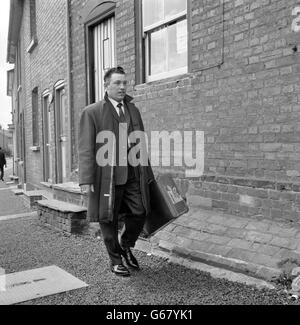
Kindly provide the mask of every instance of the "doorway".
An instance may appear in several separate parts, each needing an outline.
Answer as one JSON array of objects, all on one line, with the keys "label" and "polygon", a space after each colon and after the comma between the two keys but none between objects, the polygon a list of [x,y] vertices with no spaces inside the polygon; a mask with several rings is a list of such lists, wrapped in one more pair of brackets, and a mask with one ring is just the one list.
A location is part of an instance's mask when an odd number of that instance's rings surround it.
[{"label": "doorway", "polygon": [[116,62],[115,31],[115,17],[113,16],[104,20],[100,24],[94,25],[91,29],[92,47],[91,56],[91,67],[90,71],[92,79],[91,86],[92,84],[91,95],[91,102],[97,102],[103,99],[105,94],[104,85],[104,76],[107,71],[111,68],[115,66]]},{"label": "doorway", "polygon": [[67,99],[64,82],[58,83],[55,88],[55,111],[56,119],[55,127],[56,133],[56,153],[57,157],[56,161],[57,177],[57,183],[63,183],[67,182],[67,176],[68,166],[70,159],[67,159],[67,155],[69,143],[69,136],[68,138],[69,130],[69,119],[67,105]]},{"label": "doorway", "polygon": [[49,183],[53,183],[53,163],[52,152],[53,148],[52,144],[51,125],[52,118],[51,107],[51,103],[50,96],[49,92],[45,92],[42,97],[43,117],[43,121],[44,139],[43,143],[44,153],[44,181]]}]

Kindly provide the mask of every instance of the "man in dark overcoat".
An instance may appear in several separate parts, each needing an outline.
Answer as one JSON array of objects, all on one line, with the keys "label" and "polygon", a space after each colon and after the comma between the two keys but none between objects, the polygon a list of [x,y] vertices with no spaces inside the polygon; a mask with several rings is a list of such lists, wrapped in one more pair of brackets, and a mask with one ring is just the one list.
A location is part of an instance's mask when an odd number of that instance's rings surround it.
[{"label": "man in dark overcoat", "polygon": [[0,148],[0,180],[4,182],[4,165],[7,169],[7,164],[5,154],[1,147]]},{"label": "man in dark overcoat", "polygon": [[[104,241],[110,258],[112,272],[119,276],[130,276],[129,267],[139,270],[139,265],[131,250],[134,246],[143,229],[146,217],[150,212],[149,184],[155,179],[150,164],[130,164],[130,159],[127,159],[133,145],[129,139],[132,133],[138,131],[145,131],[139,110],[132,102],[133,98],[126,94],[127,86],[126,75],[122,67],[118,67],[108,70],[104,78],[106,93],[104,100],[86,107],[81,114],[79,132],[79,182],[83,192],[87,192],[89,197],[88,210],[88,217],[90,221],[99,222]],[[118,234],[118,223],[121,212],[124,217],[124,225],[119,241]],[[113,139],[108,139],[110,134],[114,135]],[[124,258],[127,268],[123,263]],[[124,165],[124,153],[126,157]]]}]

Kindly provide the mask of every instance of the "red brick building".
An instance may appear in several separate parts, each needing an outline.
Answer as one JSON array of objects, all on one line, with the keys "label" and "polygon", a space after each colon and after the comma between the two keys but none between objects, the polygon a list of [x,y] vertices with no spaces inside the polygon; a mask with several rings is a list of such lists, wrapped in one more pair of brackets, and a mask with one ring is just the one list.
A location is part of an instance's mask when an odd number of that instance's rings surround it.
[{"label": "red brick building", "polygon": [[68,158],[70,145],[68,117],[69,113],[69,80],[68,47],[69,41],[68,30],[67,1],[58,0],[44,1],[27,0],[29,1],[12,0],[11,4],[8,43],[8,61],[15,64],[12,90],[13,114],[16,137],[16,169],[21,180],[29,188],[39,186],[41,182],[61,182],[66,181],[71,169]]},{"label": "red brick building", "polygon": [[[186,178],[183,168],[156,168],[157,172],[173,172],[183,193],[188,195],[191,204],[222,209],[230,213],[243,216],[261,215],[267,218],[298,221],[300,216],[300,73],[298,21],[300,11],[297,0],[227,0],[121,0],[117,1],[83,0],[47,0],[28,1],[12,1],[8,56],[9,62],[16,63],[15,76],[21,70],[19,82],[15,81],[20,107],[14,106],[16,126],[20,133],[19,149],[26,167],[26,182],[38,187],[41,181],[66,182],[77,168],[77,137],[80,112],[88,104],[101,99],[103,72],[112,65],[121,65],[128,71],[129,93],[133,95],[142,114],[147,131],[205,131],[205,163],[204,175],[197,178]],[[30,35],[30,17],[36,12],[36,42]],[[47,133],[46,106],[50,106],[48,115],[50,144],[44,139]],[[20,21],[20,30],[16,30],[15,21]],[[47,99],[50,105],[43,105]]]}]

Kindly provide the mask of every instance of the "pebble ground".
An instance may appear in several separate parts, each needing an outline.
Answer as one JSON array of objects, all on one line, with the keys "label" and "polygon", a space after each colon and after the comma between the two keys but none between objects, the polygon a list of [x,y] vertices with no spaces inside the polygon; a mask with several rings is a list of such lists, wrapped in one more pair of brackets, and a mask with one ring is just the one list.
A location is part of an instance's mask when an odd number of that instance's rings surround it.
[{"label": "pebble ground", "polygon": [[238,283],[230,282],[226,280],[212,278],[209,274],[168,263],[165,259],[152,256],[148,256],[144,253],[135,251],[135,254],[139,260],[142,268],[142,272],[134,272],[130,278],[125,279],[114,276],[109,270],[107,254],[102,241],[95,238],[76,236],[67,236],[43,226],[40,226],[35,218],[27,218],[0,222],[0,265],[9,273],[23,271],[47,266],[56,265],[87,283],[90,287],[82,289],[39,299],[23,303],[25,305],[276,305],[299,304],[288,299],[287,295],[273,290],[261,290]]},{"label": "pebble ground", "polygon": [[[35,218],[28,218],[0,222],[0,266],[5,269],[8,274],[47,266],[56,265],[87,283],[90,287],[26,302],[20,305],[177,305],[298,305],[300,301],[291,301],[286,294],[281,291],[269,290],[259,290],[252,287],[222,279],[216,279],[204,272],[188,269],[181,266],[168,263],[165,259],[152,256],[148,256],[144,253],[135,251],[135,254],[139,260],[142,268],[142,272],[133,272],[131,277],[127,279],[116,277],[109,271],[107,254],[102,241],[95,238],[76,236],[68,236],[39,225]],[[0,191],[0,216],[22,213],[29,211],[24,208],[21,198],[15,196],[9,191]],[[4,183],[0,183],[0,190],[7,187]],[[6,178],[12,171],[7,169]]]}]

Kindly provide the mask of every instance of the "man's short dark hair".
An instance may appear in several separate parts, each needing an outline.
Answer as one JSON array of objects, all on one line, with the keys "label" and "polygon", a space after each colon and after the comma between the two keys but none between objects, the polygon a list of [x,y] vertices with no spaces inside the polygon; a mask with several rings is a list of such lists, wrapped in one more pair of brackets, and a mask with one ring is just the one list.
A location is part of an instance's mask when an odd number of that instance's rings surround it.
[{"label": "man's short dark hair", "polygon": [[112,68],[108,70],[105,74],[104,78],[104,82],[107,83],[110,81],[112,75],[115,74],[119,74],[124,75],[126,74],[123,68],[119,66],[118,67]]}]

